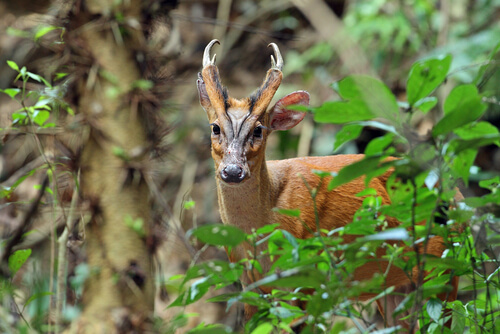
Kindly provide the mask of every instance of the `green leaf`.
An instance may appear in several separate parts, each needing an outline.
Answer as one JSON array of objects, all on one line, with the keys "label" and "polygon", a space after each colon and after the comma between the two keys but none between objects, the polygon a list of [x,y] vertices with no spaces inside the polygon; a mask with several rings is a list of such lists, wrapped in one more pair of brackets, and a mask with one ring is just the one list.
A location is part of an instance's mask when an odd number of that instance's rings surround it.
[{"label": "green leaf", "polygon": [[20,89],[8,88],[7,89],[1,90],[0,91],[1,92],[2,92],[8,95],[12,98],[14,98],[19,92],[20,94]]},{"label": "green leaf", "polygon": [[427,312],[431,318],[432,319],[437,323],[441,315],[442,309],[442,302],[438,299],[434,298],[430,298],[432,299],[428,300],[426,306]]},{"label": "green leaf", "polygon": [[476,86],[480,88],[484,86],[488,81],[488,80],[492,78],[498,69],[499,65],[500,57],[500,44],[499,42],[491,52],[488,58],[488,62],[484,65],[480,67],[476,77],[473,82]]},{"label": "green leaf", "polygon": [[256,287],[264,285],[267,286],[278,286],[281,288],[313,287],[318,288],[327,280],[324,274],[318,270],[311,267],[305,267],[303,268],[298,268],[290,269],[282,272],[281,271],[279,275],[275,274],[265,277],[251,285]]},{"label": "green leaf", "polygon": [[277,208],[273,208],[272,211],[276,212],[283,215],[291,217],[300,217],[300,209],[289,209]]},{"label": "green leaf", "polygon": [[28,77],[29,77],[38,82],[39,82],[43,81],[41,80],[41,76],[40,75],[29,72],[27,72]]},{"label": "green leaf", "polygon": [[307,306],[307,313],[315,316],[319,316],[325,312],[327,312],[332,309],[336,298],[336,296],[332,296],[327,292],[323,290],[318,290],[312,297],[311,301],[307,303],[306,308]]},{"label": "green leaf", "polygon": [[401,137],[397,131],[394,126],[388,125],[378,121],[364,121],[362,122],[358,122],[357,124],[367,127],[367,126],[379,129],[384,131],[389,132]]},{"label": "green leaf", "polygon": [[396,228],[388,230],[387,230],[376,233],[377,234],[370,235],[363,237],[363,240],[369,241],[380,240],[407,240],[409,237],[408,231],[406,229],[402,228]]},{"label": "green leaf", "polygon": [[296,238],[289,232],[285,230],[281,230],[282,233],[285,238],[293,247],[294,248],[298,248],[299,246]]},{"label": "green leaf", "polygon": [[8,263],[9,270],[11,271],[12,275],[14,275],[19,270],[29,257],[31,254],[32,250],[30,249],[24,249],[22,250],[18,250],[9,256]]},{"label": "green leaf", "polygon": [[314,116],[315,121],[329,123],[345,123],[366,120],[377,117],[381,117],[394,122],[398,124],[399,118],[399,108],[395,98],[391,91],[380,81],[371,77],[359,75],[351,75],[336,83],[335,88],[344,101],[327,102],[318,108],[313,108]]},{"label": "green leaf", "polygon": [[234,226],[229,225],[217,224],[207,224],[192,230],[188,231],[188,236],[192,235],[196,237],[201,241],[208,244],[212,245],[223,246],[235,246],[246,240],[247,236],[242,230]]},{"label": "green leaf", "polygon": [[467,84],[465,85],[461,85],[454,87],[447,97],[444,103],[443,110],[444,108],[444,115],[448,114],[452,112],[471,99],[481,99],[478,93],[477,87],[471,84]]},{"label": "green leaf", "polygon": [[146,232],[144,226],[144,222],[142,218],[138,218],[134,220],[130,215],[126,215],[124,220],[126,225],[139,235],[139,236],[143,238],[146,236]]},{"label": "green leaf", "polygon": [[259,234],[267,234],[272,232],[281,225],[278,223],[274,223],[276,224],[272,224],[266,225],[256,230],[256,233]]},{"label": "green leaf", "polygon": [[414,106],[421,99],[426,97],[436,89],[445,79],[451,64],[452,58],[450,54],[445,56],[423,60],[414,63],[410,71],[407,83],[407,96],[410,106]]},{"label": "green leaf", "polygon": [[330,102],[330,101],[325,103],[321,106],[313,109],[314,117],[314,121],[321,123],[327,123],[340,124],[354,121],[371,119],[375,117],[360,101],[351,101],[347,102],[341,101]]},{"label": "green leaf", "polygon": [[8,66],[12,68],[14,70],[18,72],[20,71],[19,67],[18,66],[14,61],[8,60],[7,61]]},{"label": "green leaf", "polygon": [[500,176],[495,176],[495,177],[488,179],[479,181],[479,186],[486,189],[492,190],[497,189],[500,185]]},{"label": "green leaf", "polygon": [[196,203],[194,202],[196,201],[191,200],[189,201],[185,201],[184,204],[184,209],[189,210],[193,209],[194,208]]},{"label": "green leaf", "polygon": [[270,334],[274,330],[274,326],[270,323],[266,322],[261,324],[250,333],[253,334]]},{"label": "green leaf", "polygon": [[[499,134],[498,128],[489,123],[490,122],[481,121],[476,123],[468,124],[452,131],[461,138],[466,140],[471,139],[475,139],[480,138],[485,136],[483,135],[492,135]],[[500,140],[494,143],[498,146],[500,146]]]},{"label": "green leaf", "polygon": [[230,329],[226,326],[221,324],[206,324],[202,323],[198,326],[188,331],[187,330],[187,334],[217,334],[232,333]]},{"label": "green leaf", "polygon": [[200,277],[204,277],[208,279],[204,282],[208,287],[221,284],[224,286],[238,281],[243,272],[243,267],[240,263],[235,263],[219,260],[214,260],[205,262],[195,265],[188,269],[184,277],[183,284],[193,279]]},{"label": "green leaf", "polygon": [[137,88],[141,90],[149,90],[154,87],[154,83],[152,81],[143,79],[139,79],[141,80],[137,80],[132,83],[132,88]]},{"label": "green leaf", "polygon": [[51,31],[59,29],[63,29],[61,27],[51,26],[45,26],[36,30],[34,37],[34,41],[36,42],[42,37]]},{"label": "green leaf", "polygon": [[205,283],[210,278],[206,277],[200,279],[195,282],[189,287],[188,291],[181,293],[168,307],[179,306],[183,306],[191,304],[203,297],[208,291],[210,286],[211,285]]},{"label": "green leaf", "polygon": [[375,189],[373,188],[367,188],[356,194],[356,197],[371,196],[377,196],[377,193]]},{"label": "green leaf", "polygon": [[477,150],[473,149],[468,149],[466,150],[461,150],[458,154],[454,159],[451,167],[454,172],[461,178],[462,178],[466,187],[468,184],[470,173],[470,169],[473,164],[477,154]]},{"label": "green leaf", "polygon": [[367,146],[364,153],[367,155],[375,155],[383,152],[384,150],[388,146],[393,142],[394,134],[390,133],[388,133],[384,135],[383,136],[372,139]]},{"label": "green leaf", "polygon": [[437,104],[438,100],[436,97],[432,96],[430,97],[425,97],[417,101],[414,106],[416,108],[423,112],[424,114],[428,112],[430,110]]},{"label": "green leaf", "polygon": [[349,141],[358,138],[361,133],[363,126],[358,124],[348,124],[350,125],[346,125],[339,131],[338,131],[335,137],[334,148],[334,150],[337,150],[340,146]]},{"label": "green leaf", "polygon": [[56,81],[65,77],[69,75],[69,73],[68,73],[59,72],[55,74],[54,81]]},{"label": "green leaf", "polygon": [[465,327],[466,315],[465,317],[466,312],[465,308],[461,301],[457,300],[452,302],[448,302],[448,307],[452,306],[451,307],[454,312],[452,312],[452,322],[451,329],[452,333],[464,333]]},{"label": "green leaf", "polygon": [[343,168],[338,172],[338,175],[331,180],[328,186],[328,190],[330,191],[335,188],[340,186],[366,174],[374,171],[381,168],[386,169],[390,168],[389,164],[383,167],[380,161],[384,157],[380,156],[366,156],[362,160],[354,162],[354,163]]},{"label": "green leaf", "polygon": [[33,301],[39,298],[47,296],[54,295],[54,293],[53,292],[45,291],[43,292],[33,294],[24,304],[23,309],[23,310]]},{"label": "green leaf", "polygon": [[33,118],[34,123],[35,123],[40,126],[43,126],[50,116],[50,114],[48,111],[44,110],[40,110],[36,112]]},{"label": "green leaf", "polygon": [[466,140],[462,139],[453,139],[450,143],[448,150],[449,152],[453,152],[456,154],[464,150],[472,149],[476,149],[480,147],[492,144],[495,144],[500,141],[500,134],[490,134],[488,135],[484,135],[480,137]]},{"label": "green leaf", "polygon": [[433,136],[436,137],[443,134],[446,134],[460,127],[468,124],[478,119],[483,114],[486,109],[486,105],[482,102],[481,97],[474,86],[470,85],[466,85],[466,89],[461,86],[457,86],[450,94],[445,102],[445,115],[434,127],[432,131]]},{"label": "green leaf", "polygon": [[68,106],[65,107],[65,108],[68,113],[69,114],[73,116],[74,116],[74,112],[72,108]]}]

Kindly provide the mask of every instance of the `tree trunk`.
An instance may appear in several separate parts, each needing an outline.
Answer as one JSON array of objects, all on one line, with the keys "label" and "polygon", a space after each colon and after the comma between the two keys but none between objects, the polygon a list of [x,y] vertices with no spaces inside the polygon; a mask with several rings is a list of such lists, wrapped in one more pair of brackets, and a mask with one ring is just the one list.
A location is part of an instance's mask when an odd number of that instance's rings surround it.
[{"label": "tree trunk", "polygon": [[[81,154],[81,194],[92,210],[92,218],[86,230],[86,251],[90,273],[83,295],[83,313],[79,320],[68,331],[80,333],[102,333],[147,332],[151,330],[154,296],[153,268],[152,259],[147,243],[151,223],[149,191],[144,176],[149,157],[147,135],[137,105],[132,102],[134,82],[142,78],[135,53],[144,46],[144,36],[141,27],[141,0],[122,1],[117,7],[116,1],[86,0],[73,13],[67,35],[67,42],[72,52],[85,57],[82,63],[86,66],[85,71],[74,71],[82,73],[75,84],[78,110],[90,125],[89,137]],[[122,14],[123,20],[115,19]]]}]

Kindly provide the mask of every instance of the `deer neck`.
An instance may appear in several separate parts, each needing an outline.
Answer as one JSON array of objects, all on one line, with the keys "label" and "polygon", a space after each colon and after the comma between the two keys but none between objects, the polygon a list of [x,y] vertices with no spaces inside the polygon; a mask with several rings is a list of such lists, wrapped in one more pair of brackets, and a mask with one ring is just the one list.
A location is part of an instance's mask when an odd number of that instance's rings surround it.
[{"label": "deer neck", "polygon": [[276,190],[278,186],[270,174],[265,161],[263,161],[259,172],[254,175],[247,181],[235,186],[225,184],[222,180],[217,179],[218,196],[220,213],[223,223],[238,227],[247,233],[251,233],[252,229],[261,227],[270,223],[273,215],[272,208],[274,207]]}]

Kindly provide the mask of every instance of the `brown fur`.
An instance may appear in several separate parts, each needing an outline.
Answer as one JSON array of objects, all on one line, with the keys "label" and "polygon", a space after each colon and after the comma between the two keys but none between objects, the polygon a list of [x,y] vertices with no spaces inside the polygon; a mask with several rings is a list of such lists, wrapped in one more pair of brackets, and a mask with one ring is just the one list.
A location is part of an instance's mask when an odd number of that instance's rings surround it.
[{"label": "brown fur", "polygon": [[[362,203],[363,199],[355,195],[365,188],[364,179],[358,178],[331,191],[327,191],[328,180],[323,180],[320,186],[320,178],[312,170],[335,172],[350,164],[362,159],[363,155],[341,155],[325,157],[311,157],[265,162],[265,149],[267,137],[273,129],[283,130],[292,127],[302,119],[303,115],[285,108],[290,104],[308,103],[308,94],[304,92],[295,92],[282,99],[273,107],[266,111],[273,96],[281,81],[281,71],[274,69],[269,70],[261,88],[249,98],[239,100],[227,97],[227,92],[220,84],[216,67],[211,64],[205,67],[198,82],[198,87],[201,104],[206,111],[210,123],[220,127],[220,134],[212,132],[212,155],[215,165],[220,214],[223,223],[237,226],[249,234],[254,229],[270,224],[279,223],[281,228],[288,231],[297,238],[307,238],[311,236],[310,230],[316,231],[316,222],[311,195],[303,181],[307,182],[310,187],[319,189],[316,199],[321,229],[331,230],[349,224]],[[389,263],[381,259],[386,250],[380,249],[376,253],[377,259],[360,267],[355,271],[353,279],[359,282],[370,278],[376,273],[386,273]],[[401,269],[391,265],[386,276],[385,287],[394,286],[402,293],[407,293],[413,289],[414,283]],[[231,164],[240,166],[245,173],[244,179],[235,183],[226,183],[221,177],[222,169]],[[371,180],[369,186],[375,189],[385,204],[389,204],[390,200],[386,188],[386,182],[391,172],[387,172]],[[229,257],[233,262],[250,257],[255,250],[247,243],[233,249]],[[442,237],[432,237],[428,244],[427,253],[439,257],[445,248]],[[388,296],[385,302],[377,302],[382,315],[392,313],[397,305],[398,296]],[[277,213],[272,208],[301,209],[300,217],[306,227],[297,219]],[[242,277],[242,283],[246,285],[263,277],[256,270]],[[452,279],[453,292],[442,299],[455,300],[457,288],[457,279]],[[272,264],[269,258],[263,258],[260,262],[264,272],[268,272]],[[396,219],[388,217],[387,221],[388,227],[395,227],[400,224]],[[253,130],[263,126],[262,136],[253,136]],[[279,125],[273,128],[273,116],[277,116]],[[370,298],[373,294],[360,295],[361,301]],[[351,242],[356,237],[347,235],[344,242]],[[408,328],[408,323],[404,321],[396,321],[396,323]],[[386,317],[387,324],[392,324],[392,317]],[[245,307],[248,313],[252,312],[252,307]],[[270,292],[270,288],[261,288],[265,292]],[[412,276],[417,277],[417,267]]]}]

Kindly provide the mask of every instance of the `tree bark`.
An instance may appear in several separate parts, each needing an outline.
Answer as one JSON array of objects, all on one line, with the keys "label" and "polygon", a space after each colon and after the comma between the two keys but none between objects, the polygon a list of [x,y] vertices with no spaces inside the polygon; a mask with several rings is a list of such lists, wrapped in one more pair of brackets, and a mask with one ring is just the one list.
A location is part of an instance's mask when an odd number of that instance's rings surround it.
[{"label": "tree bark", "polygon": [[[86,60],[90,62],[86,74],[80,76],[75,84],[78,110],[85,118],[90,126],[89,138],[83,149],[81,157],[81,195],[89,204],[92,211],[92,218],[86,230],[86,253],[91,274],[87,280],[84,292],[82,317],[67,331],[78,333],[103,333],[146,332],[151,331],[154,297],[153,266],[150,251],[146,242],[151,226],[149,191],[144,176],[148,160],[148,146],[147,135],[136,106],[131,101],[134,83],[142,78],[135,52],[144,46],[143,32],[140,28],[141,4],[139,0],[122,1],[118,7],[115,1],[87,0],[77,9],[68,29],[68,44],[74,51],[86,56]],[[115,21],[116,14],[124,15],[123,21]]]}]

